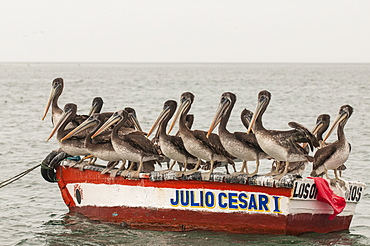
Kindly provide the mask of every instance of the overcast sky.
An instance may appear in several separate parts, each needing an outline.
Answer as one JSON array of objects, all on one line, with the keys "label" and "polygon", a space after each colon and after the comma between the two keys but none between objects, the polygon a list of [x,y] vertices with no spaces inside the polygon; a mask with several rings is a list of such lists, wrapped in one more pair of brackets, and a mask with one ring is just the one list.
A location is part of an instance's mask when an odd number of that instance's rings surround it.
[{"label": "overcast sky", "polygon": [[259,0],[250,1],[246,0],[167,0],[111,0],[103,1],[91,0],[75,1],[34,0],[30,1],[20,0],[0,0],[0,62],[370,62],[370,1],[315,0],[273,0],[269,1]]}]

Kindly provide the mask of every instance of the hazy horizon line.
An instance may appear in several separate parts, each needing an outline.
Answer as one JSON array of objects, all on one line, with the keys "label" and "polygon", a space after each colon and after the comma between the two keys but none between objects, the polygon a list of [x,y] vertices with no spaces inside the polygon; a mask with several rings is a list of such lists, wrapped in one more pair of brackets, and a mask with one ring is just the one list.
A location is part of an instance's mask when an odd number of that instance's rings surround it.
[{"label": "hazy horizon line", "polygon": [[95,64],[150,64],[370,64],[370,62],[341,62],[343,61],[337,62],[282,62],[227,62],[190,62],[175,62],[168,61],[164,62],[160,61],[156,62],[148,62],[144,61],[136,62],[121,61],[123,62],[111,61],[56,61],[41,61],[43,62],[37,61],[0,61],[0,64],[16,64],[14,63],[23,64]]}]

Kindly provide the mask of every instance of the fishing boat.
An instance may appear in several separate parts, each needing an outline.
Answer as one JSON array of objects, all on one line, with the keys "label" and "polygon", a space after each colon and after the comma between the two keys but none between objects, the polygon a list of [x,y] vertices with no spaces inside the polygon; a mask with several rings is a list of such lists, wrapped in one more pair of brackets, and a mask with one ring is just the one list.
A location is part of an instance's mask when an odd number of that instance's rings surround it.
[{"label": "fishing boat", "polygon": [[[213,173],[210,180],[204,181],[199,173],[180,178],[171,171],[165,173],[156,171],[149,173],[141,173],[138,179],[123,178],[118,174],[112,178],[109,173],[103,174],[99,173],[106,167],[97,165],[76,165],[76,161],[55,153],[45,159],[43,163],[42,174],[47,181],[57,182],[63,199],[70,211],[81,213],[91,219],[117,224],[125,228],[167,231],[180,231],[201,230],[220,231],[236,233],[296,235],[308,232],[328,233],[333,231],[348,230],[355,211],[356,206],[364,194],[365,184],[361,182],[345,181],[343,185],[330,186],[334,193],[342,195],[345,200],[345,208],[337,214],[333,214],[333,207],[329,204],[318,200],[319,189],[316,180],[288,174],[279,180],[261,175],[250,177],[243,175],[234,176],[224,173]],[[59,160],[55,161],[55,156],[59,156]]]}]

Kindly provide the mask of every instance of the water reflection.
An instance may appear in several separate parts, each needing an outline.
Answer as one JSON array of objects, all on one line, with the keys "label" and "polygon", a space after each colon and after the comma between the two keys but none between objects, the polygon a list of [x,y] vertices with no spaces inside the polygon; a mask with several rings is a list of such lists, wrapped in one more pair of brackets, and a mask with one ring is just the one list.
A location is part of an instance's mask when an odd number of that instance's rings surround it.
[{"label": "water reflection", "polygon": [[[211,245],[215,246],[222,245],[369,245],[369,241],[365,236],[352,234],[348,231],[344,231],[324,234],[314,233],[308,233],[297,236],[273,235],[237,234],[218,232],[201,231],[181,232],[172,232],[150,231],[125,229],[117,225],[91,220],[84,216],[78,213],[71,212],[64,215],[61,219],[51,220],[47,222],[42,226],[44,231],[38,233],[33,241],[28,240],[27,245],[33,245],[31,243],[43,242],[47,245],[53,246],[66,245],[121,245],[125,244],[132,245]],[[21,243],[17,245],[26,245]]]}]

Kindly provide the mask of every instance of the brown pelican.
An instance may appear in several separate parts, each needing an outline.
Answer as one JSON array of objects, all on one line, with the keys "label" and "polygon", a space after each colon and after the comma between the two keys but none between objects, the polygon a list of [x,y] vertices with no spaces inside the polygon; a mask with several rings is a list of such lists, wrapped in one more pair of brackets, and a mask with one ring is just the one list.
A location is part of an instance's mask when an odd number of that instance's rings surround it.
[{"label": "brown pelican", "polygon": [[334,170],[335,180],[339,179],[336,169],[344,164],[347,160],[349,156],[351,149],[351,145],[347,141],[344,132],[344,128],[348,120],[353,112],[353,108],[349,105],[343,105],[340,109],[337,117],[323,140],[323,144],[324,143],[333,130],[337,127],[337,134],[338,140],[319,149],[317,151],[314,156],[313,170],[310,176],[322,176],[324,173],[328,179],[327,170]]},{"label": "brown pelican", "polygon": [[[50,94],[46,105],[42,119],[43,120],[44,120],[46,116],[51,104],[52,118],[52,123],[54,127],[62,116],[63,112],[63,111],[58,105],[58,100],[63,91],[64,87],[64,82],[62,78],[57,78],[52,81],[52,86]],[[90,115],[94,113],[99,113],[102,107],[103,101],[101,98],[94,98],[92,104],[89,115]],[[67,125],[66,129],[74,128],[85,120],[86,120],[88,116],[82,115],[76,115],[76,117]]]},{"label": "brown pelican", "polygon": [[[121,110],[116,112],[96,131],[92,137],[93,138],[101,133],[107,129],[112,125],[115,124],[115,125],[111,133],[111,141],[114,149],[121,159],[130,161],[140,163],[137,171],[133,172],[130,176],[134,178],[138,178],[141,171],[143,167],[143,162],[155,161],[159,161],[163,158],[158,153],[153,144],[147,137],[146,139],[145,133],[129,128],[123,127],[125,123],[128,118],[128,114],[125,110]],[[129,168],[125,173],[127,173],[131,171],[133,167],[132,163]],[[120,129],[120,136],[118,133]]]},{"label": "brown pelican", "polygon": [[125,124],[125,127],[134,128],[137,130],[142,132],[142,129],[140,124],[138,120],[136,115],[136,111],[132,108],[131,107],[127,107],[124,109],[128,114],[128,119]]},{"label": "brown pelican", "polygon": [[[319,148],[321,148],[327,145],[328,145],[328,143],[324,143],[323,140],[323,133],[328,129],[330,122],[330,116],[327,114],[322,114],[317,117],[316,125],[311,132],[316,136],[316,138],[320,145]],[[337,168],[337,169],[339,172],[339,176],[341,176],[342,172],[342,171],[346,169],[346,167],[344,164]],[[306,143],[302,146],[305,147],[306,147],[307,144]],[[327,138],[329,136],[328,134]]]},{"label": "brown pelican", "polygon": [[200,165],[202,159],[211,163],[210,171],[203,176],[205,180],[209,180],[210,176],[213,171],[215,161],[225,162],[232,164],[235,172],[235,166],[233,161],[234,157],[229,154],[224,148],[221,143],[218,135],[211,133],[207,139],[207,132],[198,130],[191,130],[186,126],[185,121],[186,116],[189,111],[194,100],[194,95],[190,92],[186,92],[182,94],[180,99],[181,103],[170,127],[170,131],[171,131],[180,114],[179,125],[179,132],[182,139],[185,147],[188,152],[192,155],[198,158],[198,162],[194,169],[188,171],[183,174],[187,175],[196,172]]},{"label": "brown pelican", "polygon": [[243,161],[243,163],[240,173],[245,169],[248,175],[247,161],[256,161],[256,168],[254,172],[249,175],[251,176],[255,175],[258,171],[259,163],[259,158],[266,158],[267,156],[262,150],[259,146],[254,134],[247,134],[244,132],[236,132],[232,133],[227,130],[226,126],[229,120],[231,113],[236,101],[236,95],[230,92],[226,92],[221,95],[221,100],[217,111],[208,131],[207,138],[219,123],[218,134],[223,147],[224,147],[227,152]]},{"label": "brown pelican", "polygon": [[77,104],[69,103],[64,106],[63,113],[59,120],[54,127],[47,141],[57,132],[57,136],[56,137],[62,150],[70,155],[75,156],[84,155],[88,155],[89,153],[84,145],[85,136],[87,135],[86,130],[79,135],[69,139],[61,142],[60,140],[73,129],[66,129],[67,124],[71,122],[75,118],[77,110]]},{"label": "brown pelican", "polygon": [[103,102],[104,103],[102,98],[100,97],[95,97],[92,102],[92,105],[88,114],[88,116],[92,116],[95,113],[100,113],[103,106]]},{"label": "brown pelican", "polygon": [[259,145],[266,154],[275,159],[278,163],[276,170],[279,171],[279,163],[285,161],[286,165],[283,173],[275,176],[274,178],[279,179],[285,175],[288,171],[289,163],[296,162],[307,161],[311,159],[303,148],[298,144],[301,143],[308,142],[312,151],[314,146],[317,147],[318,143],[316,139],[308,129],[301,125],[295,122],[289,122],[289,126],[296,129],[286,131],[268,130],[263,126],[262,117],[268,106],[271,98],[271,93],[265,90],[259,93],[258,98],[258,103],[254,114],[247,132],[248,134],[252,129],[255,135]]},{"label": "brown pelican", "polygon": [[[102,174],[106,173],[114,168],[119,162],[121,160],[118,155],[115,151],[112,145],[111,140],[111,129],[106,130],[106,131],[93,139],[91,137],[104,123],[106,120],[108,115],[114,113],[96,113],[91,116],[84,122],[64,137],[61,141],[67,139],[75,134],[78,134],[86,129],[91,128],[90,133],[86,136],[85,141],[85,146],[93,157],[98,158],[102,160],[109,161],[107,168],[102,171]],[[128,127],[139,130],[141,131],[141,127],[137,119],[135,109],[128,107],[124,109],[129,112],[128,115],[129,121],[125,123]],[[111,172],[111,176],[116,176],[116,173],[124,168],[125,160],[122,160],[123,164],[120,168],[116,170]],[[102,101],[98,99],[97,101]],[[120,135],[120,131],[118,134]]]},{"label": "brown pelican", "polygon": [[182,140],[179,136],[171,136],[166,134],[166,128],[169,121],[175,112],[177,105],[176,101],[172,100],[167,100],[164,104],[162,112],[160,114],[148,133],[148,137],[158,126],[158,133],[159,145],[162,152],[165,156],[173,160],[173,163],[167,171],[172,170],[173,166],[174,166],[175,162],[184,163],[184,169],[186,170],[188,163],[192,163],[197,164],[198,159],[192,155],[186,150]]},{"label": "brown pelican", "polygon": [[[98,158],[105,161],[109,161],[107,168],[102,171],[102,174],[106,173],[117,165],[121,159],[119,155],[115,151],[112,145],[110,138],[110,134],[105,134],[105,137],[92,139],[91,136],[103,125],[105,121],[105,117],[103,114],[95,113],[77,127],[71,131],[64,137],[59,141],[63,141],[87,129],[89,129],[90,132],[86,135],[84,145],[87,150],[93,157]],[[112,176],[115,176],[115,172]],[[102,133],[99,137],[103,135]],[[125,162],[124,160],[121,161]]]},{"label": "brown pelican", "polygon": [[56,125],[63,113],[63,111],[58,105],[58,100],[60,96],[63,91],[64,85],[63,79],[61,78],[57,78],[52,81],[52,88],[46,105],[42,119],[43,120],[44,120],[49,109],[51,104],[52,116],[52,121],[53,125]]},{"label": "brown pelican", "polygon": [[253,112],[247,109],[243,109],[240,115],[240,118],[242,123],[247,130],[249,127],[250,122],[253,116]]},{"label": "brown pelican", "polygon": [[[319,142],[320,146],[319,148],[321,148],[327,145],[328,145],[328,143],[324,143],[323,140],[323,133],[328,129],[330,122],[330,116],[326,114],[318,115],[316,127],[314,128],[312,132],[315,136],[316,133],[316,137]],[[336,169],[339,171],[339,175],[341,178],[342,174],[342,171],[346,170],[346,166],[344,164],[340,166]],[[316,128],[317,127],[320,129],[316,130]],[[322,126],[322,127],[319,126],[323,125]]]},{"label": "brown pelican", "polygon": [[[187,114],[186,116],[185,123],[188,128],[191,129],[194,122],[194,115],[192,114]],[[178,130],[175,135],[175,136],[179,136],[180,134]]]},{"label": "brown pelican", "polygon": [[[323,141],[322,135],[327,129],[329,125],[330,120],[330,116],[326,114],[322,114],[317,117],[316,123],[312,131],[311,132],[316,138],[320,146],[321,146],[322,139]],[[301,161],[297,162],[291,162],[288,168],[288,173],[292,173],[302,175],[308,165],[308,161]],[[276,161],[274,161],[273,165],[275,165],[275,169],[274,168],[272,169],[281,172],[285,169],[286,163],[284,162],[280,162],[279,169],[280,170],[276,170]],[[307,142],[302,145],[302,147],[308,155],[309,151],[308,143]]]},{"label": "brown pelican", "polygon": [[330,122],[330,116],[327,114],[322,114],[317,117],[316,124],[311,132],[312,132],[313,135],[316,135],[316,138],[320,145],[321,148],[323,145],[323,133],[328,129]]},{"label": "brown pelican", "polygon": [[[158,153],[163,154],[162,150],[160,149],[159,140],[159,134],[160,132],[158,127],[155,135],[152,139],[151,141],[153,142],[158,152]],[[190,114],[188,114],[186,118],[186,125],[187,125],[190,130],[194,121],[194,115]],[[164,156],[164,158],[162,162],[166,162],[167,164],[168,170],[170,170],[170,167],[175,165],[176,161],[173,160],[171,165],[171,159],[166,156]],[[180,171],[182,171],[182,169],[184,166],[184,164],[180,162],[176,162],[179,164]],[[188,162],[187,168],[189,169],[194,167],[196,165],[194,164],[189,164]],[[179,133],[178,131],[175,135],[175,136],[179,137]],[[162,171],[164,172],[168,171],[166,170]]]}]

